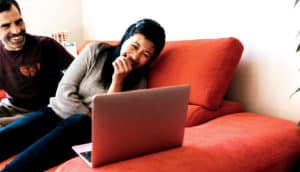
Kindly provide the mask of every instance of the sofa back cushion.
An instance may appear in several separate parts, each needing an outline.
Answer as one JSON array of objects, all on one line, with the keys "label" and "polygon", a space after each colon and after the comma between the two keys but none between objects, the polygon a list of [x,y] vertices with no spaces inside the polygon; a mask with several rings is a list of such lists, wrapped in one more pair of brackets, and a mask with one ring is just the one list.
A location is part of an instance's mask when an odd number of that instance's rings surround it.
[{"label": "sofa back cushion", "polygon": [[200,105],[209,110],[215,110],[219,108],[221,104],[240,59],[243,51],[243,45],[238,39],[231,37],[226,38],[206,39],[171,41],[167,42],[161,54],[152,66],[149,77],[149,88],[156,87],[180,84],[189,84],[191,87],[189,104]]}]

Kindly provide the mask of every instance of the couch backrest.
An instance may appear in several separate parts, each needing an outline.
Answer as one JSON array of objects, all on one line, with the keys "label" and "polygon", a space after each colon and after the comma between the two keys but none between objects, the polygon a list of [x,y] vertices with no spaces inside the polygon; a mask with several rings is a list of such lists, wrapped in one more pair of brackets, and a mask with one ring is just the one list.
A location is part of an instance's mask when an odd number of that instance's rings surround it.
[{"label": "couch backrest", "polygon": [[156,87],[180,84],[189,84],[191,87],[189,104],[200,105],[210,110],[217,110],[221,104],[240,59],[243,51],[243,45],[238,39],[231,37],[227,38],[207,39],[187,40],[167,42],[161,54],[155,62],[152,67],[149,78],[149,88]]},{"label": "couch backrest", "polygon": [[[189,84],[191,88],[189,104],[201,106],[209,110],[217,110],[220,106],[235,72],[243,51],[243,45],[238,39],[231,37],[226,38],[206,39],[167,41],[165,46],[161,54],[152,66],[149,77],[149,88],[182,84]],[[116,45],[117,41],[88,40],[78,47],[78,53],[90,42],[105,42],[111,44]]]}]

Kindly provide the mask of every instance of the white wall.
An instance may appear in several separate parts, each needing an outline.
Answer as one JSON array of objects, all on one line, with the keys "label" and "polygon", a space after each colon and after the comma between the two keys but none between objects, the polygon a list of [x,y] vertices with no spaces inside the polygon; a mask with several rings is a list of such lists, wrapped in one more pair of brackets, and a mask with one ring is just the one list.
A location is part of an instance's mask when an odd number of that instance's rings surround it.
[{"label": "white wall", "polygon": [[233,36],[239,38],[243,43],[245,47],[241,62],[233,81],[228,95],[231,99],[239,101],[243,103],[246,110],[280,117],[296,121],[300,119],[300,93],[291,99],[288,97],[300,84],[300,72],[298,72],[300,55],[296,55],[295,50],[297,43],[296,35],[300,27],[299,17],[300,15],[300,5],[296,8],[293,7],[294,1],[253,0],[249,1],[233,0],[222,1],[212,0],[174,0],[170,1],[154,0],[150,1],[130,0],[125,1],[113,0],[108,1],[88,0],[84,0],[83,9],[84,39],[117,40],[120,38],[128,25],[143,17],[149,17],[157,20],[165,27],[168,40],[207,38]]},{"label": "white wall", "polygon": [[233,0],[222,1],[212,0],[174,0],[170,1],[156,0],[149,1],[133,0],[122,1],[118,0],[101,1],[97,0],[19,0],[23,10],[23,14],[27,24],[27,30],[33,33],[47,34],[65,29],[69,30],[75,41],[79,43],[83,40],[88,39],[111,40],[119,40],[128,25],[139,19],[146,17],[152,18],[158,21],[165,27],[167,34],[167,40],[210,38],[232,36],[240,39],[245,47],[243,55],[229,91],[228,97],[243,103],[246,110],[284,118],[296,121],[300,119],[300,92],[290,100],[289,96],[300,84],[300,54],[295,54],[295,49],[300,37],[296,38],[297,33],[300,29],[300,6],[293,8],[294,0],[283,1],[263,0],[253,0],[249,1]]},{"label": "white wall", "polygon": [[82,23],[82,19],[81,0],[17,0],[20,6],[22,11],[22,15],[24,19],[26,24],[27,32],[34,34],[42,35],[51,36],[51,33],[56,32],[65,31],[65,30],[69,32],[71,41],[80,42],[82,41],[82,28],[83,30]]}]

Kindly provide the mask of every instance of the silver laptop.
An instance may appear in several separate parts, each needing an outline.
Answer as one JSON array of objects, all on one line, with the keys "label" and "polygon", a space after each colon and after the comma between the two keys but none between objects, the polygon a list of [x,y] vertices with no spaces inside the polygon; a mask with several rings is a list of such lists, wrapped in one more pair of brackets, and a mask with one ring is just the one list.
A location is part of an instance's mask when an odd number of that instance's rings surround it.
[{"label": "silver laptop", "polygon": [[190,88],[188,85],[181,85],[177,86],[163,87],[123,92],[107,95],[98,95],[94,97],[92,108],[92,143],[77,145],[72,147],[81,158],[91,167],[98,167],[110,163],[169,149],[181,146],[183,141],[185,120]]}]

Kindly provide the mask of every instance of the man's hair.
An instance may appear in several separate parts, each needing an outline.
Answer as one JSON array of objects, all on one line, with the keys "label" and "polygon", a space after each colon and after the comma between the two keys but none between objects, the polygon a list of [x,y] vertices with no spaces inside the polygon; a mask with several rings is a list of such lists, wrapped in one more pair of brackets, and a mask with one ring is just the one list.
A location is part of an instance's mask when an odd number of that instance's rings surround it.
[{"label": "man's hair", "polygon": [[11,9],[12,5],[14,5],[18,10],[21,15],[21,10],[18,4],[15,0],[0,0],[0,13],[4,11],[7,11]]}]

